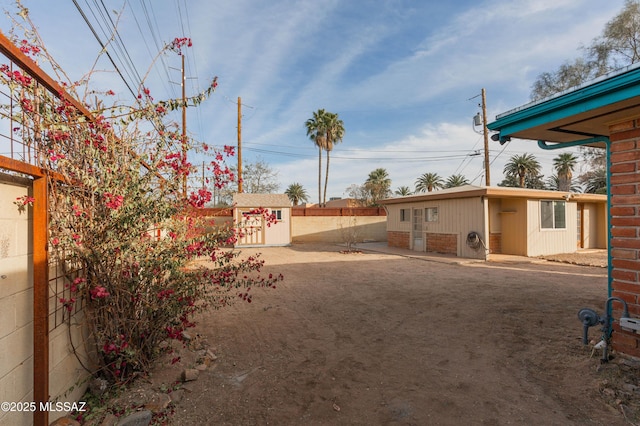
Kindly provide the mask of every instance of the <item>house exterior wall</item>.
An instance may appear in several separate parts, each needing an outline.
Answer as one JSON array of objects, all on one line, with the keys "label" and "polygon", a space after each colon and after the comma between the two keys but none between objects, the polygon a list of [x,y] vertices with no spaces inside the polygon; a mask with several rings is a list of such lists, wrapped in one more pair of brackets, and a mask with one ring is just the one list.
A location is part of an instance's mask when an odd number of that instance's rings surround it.
[{"label": "house exterior wall", "polygon": [[[640,150],[640,123],[638,118],[610,126],[611,180],[610,194],[611,202],[611,279],[612,296],[619,297],[626,301],[631,317],[640,317]],[[640,357],[640,335],[622,330],[614,322],[613,348],[627,354]],[[619,318],[621,313],[621,303],[613,302],[614,318]]]},{"label": "house exterior wall", "polygon": [[584,203],[583,230],[584,230],[583,241],[583,248],[588,249],[605,249],[607,246],[607,232],[606,209],[606,204]]},{"label": "house exterior wall", "polygon": [[527,249],[526,256],[532,257],[551,254],[575,252],[577,247],[577,203],[573,202],[565,202],[565,216],[566,224],[565,228],[555,229],[543,229],[541,226],[541,213],[540,200],[528,200],[527,203]]},{"label": "house exterior wall", "polygon": [[486,255],[484,248],[476,250],[466,244],[467,235],[471,232],[479,233],[486,245],[487,238],[485,226],[485,204],[480,197],[470,197],[466,198],[446,199],[391,204],[387,205],[388,214],[387,219],[387,231],[389,236],[393,235],[395,240],[399,240],[399,233],[412,235],[411,221],[401,221],[401,209],[417,209],[438,208],[438,220],[433,222],[426,221],[426,214],[423,214],[423,223],[422,230],[426,251],[433,251],[454,254],[461,257],[470,258],[479,258],[484,259]]},{"label": "house exterior wall", "polygon": [[[0,400],[12,402],[33,402],[33,272],[32,245],[30,235],[32,221],[28,209],[21,214],[13,203],[18,197],[29,195],[29,187],[27,182],[11,182],[0,177],[0,278],[0,332]],[[13,425],[32,425],[32,412],[8,412],[2,411],[0,415],[0,424]]]},{"label": "house exterior wall", "polygon": [[502,253],[516,255],[527,256],[527,204],[525,199],[503,199],[500,204],[501,208],[498,214],[501,225],[501,247]]}]

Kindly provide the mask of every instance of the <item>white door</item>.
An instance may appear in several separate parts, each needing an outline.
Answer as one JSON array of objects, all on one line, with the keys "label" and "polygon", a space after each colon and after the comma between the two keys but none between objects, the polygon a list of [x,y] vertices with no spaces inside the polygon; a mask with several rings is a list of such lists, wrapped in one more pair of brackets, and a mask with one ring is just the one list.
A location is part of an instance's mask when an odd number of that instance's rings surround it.
[{"label": "white door", "polygon": [[423,210],[420,208],[414,208],[412,215],[412,249],[416,251],[424,251],[423,224]]}]

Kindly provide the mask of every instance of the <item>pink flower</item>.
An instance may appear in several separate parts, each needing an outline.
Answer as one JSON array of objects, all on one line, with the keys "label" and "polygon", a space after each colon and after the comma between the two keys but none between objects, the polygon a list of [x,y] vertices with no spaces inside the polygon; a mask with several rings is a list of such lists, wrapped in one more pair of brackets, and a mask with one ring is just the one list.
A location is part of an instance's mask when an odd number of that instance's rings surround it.
[{"label": "pink flower", "polygon": [[123,202],[123,197],[119,195],[115,195],[110,193],[104,193],[103,195],[106,201],[105,203],[106,207],[107,207],[113,210],[117,210],[118,209],[122,206]]},{"label": "pink flower", "polygon": [[92,299],[102,298],[106,298],[110,295],[103,286],[97,286],[90,290],[90,292]]}]

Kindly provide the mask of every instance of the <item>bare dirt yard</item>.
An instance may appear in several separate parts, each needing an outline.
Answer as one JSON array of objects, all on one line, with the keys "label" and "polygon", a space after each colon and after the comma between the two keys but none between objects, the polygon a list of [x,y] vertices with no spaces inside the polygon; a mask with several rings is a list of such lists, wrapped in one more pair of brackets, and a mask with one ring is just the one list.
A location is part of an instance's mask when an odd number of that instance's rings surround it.
[{"label": "bare dirt yard", "polygon": [[[534,262],[454,262],[441,259],[435,261],[364,251],[359,254],[341,254],[339,246],[305,244],[261,249],[269,272],[284,274],[285,279],[275,290],[255,291],[252,304],[242,303],[202,316],[194,333],[194,344],[205,345],[218,357],[192,381],[175,386],[173,415],[167,420],[174,425],[541,425],[621,425],[638,423],[638,366],[635,360],[618,355],[607,364],[600,364],[601,353],[581,344],[582,328],[576,313],[585,306],[602,313],[607,288],[606,269],[538,260]],[[196,357],[183,353],[180,363],[172,364],[166,359],[159,363],[148,385],[165,389]],[[601,333],[596,326],[590,330],[590,338],[597,340]]]}]

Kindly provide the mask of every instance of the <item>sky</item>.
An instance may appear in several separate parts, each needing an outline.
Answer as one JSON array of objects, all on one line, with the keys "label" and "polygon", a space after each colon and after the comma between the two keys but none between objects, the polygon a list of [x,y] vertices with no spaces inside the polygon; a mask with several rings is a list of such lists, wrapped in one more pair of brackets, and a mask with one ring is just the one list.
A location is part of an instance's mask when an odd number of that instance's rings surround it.
[{"label": "sky", "polygon": [[[305,122],[318,108],[337,113],[345,126],[344,140],[332,150],[327,197],[346,197],[348,186],[364,183],[372,169],[386,168],[394,190],[403,185],[413,189],[417,178],[428,171],[444,177],[461,173],[474,185],[485,185],[482,128],[473,126],[473,116],[481,111],[481,89],[486,89],[487,118],[490,123],[499,114],[528,103],[533,83],[541,73],[551,71],[581,55],[580,47],[588,45],[602,32],[604,25],[622,10],[625,0],[459,0],[452,2],[429,0],[247,0],[80,0],[66,1],[22,0],[50,52],[72,80],[80,79],[95,66],[92,83],[98,90],[115,90],[117,101],[132,101],[142,77],[156,100],[180,97],[180,57],[174,54],[155,59],[161,46],[177,37],[190,37],[194,45],[185,51],[187,96],[207,88],[215,75],[219,85],[210,99],[187,112],[187,131],[194,139],[214,146],[237,145],[238,97],[241,101],[242,154],[244,162],[264,161],[276,172],[280,193],[293,183],[299,183],[306,189],[311,203],[318,200],[318,150],[306,135]],[[552,159],[560,153],[541,151],[533,141],[514,140],[504,146],[489,141],[491,186],[502,181],[504,164],[515,154],[531,153],[540,161],[545,178],[552,174]],[[115,61],[115,68],[104,55],[95,63],[100,47],[91,26]],[[196,152],[188,154],[191,162],[198,165],[206,159]],[[106,44],[114,24],[117,28],[117,43]],[[0,0],[3,10],[16,12],[12,1]],[[6,34],[12,26],[5,15],[0,27]]]}]

